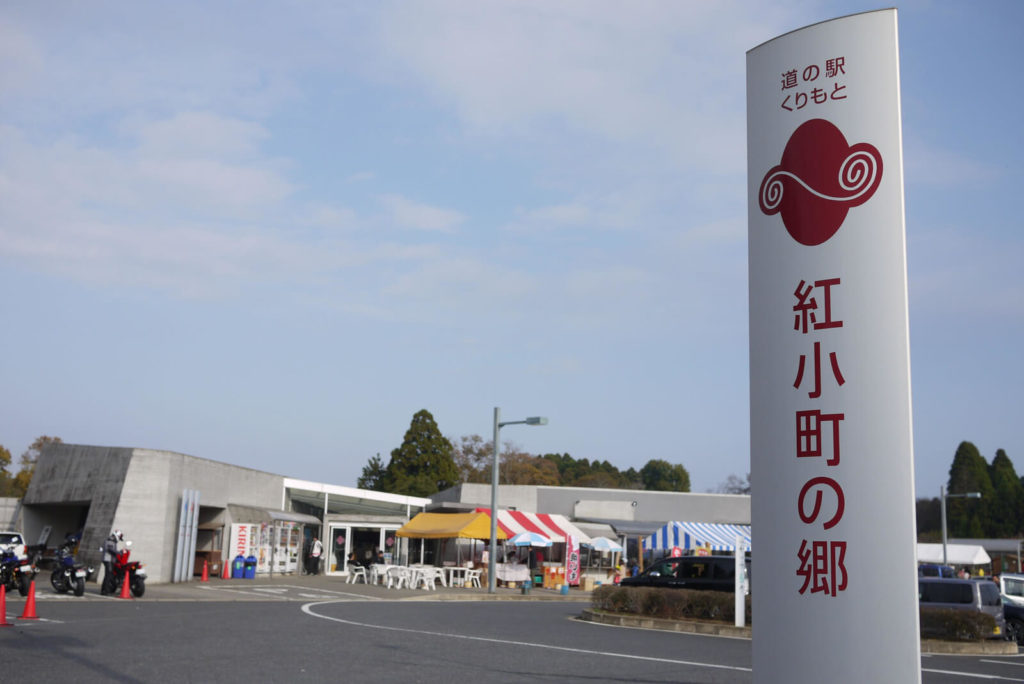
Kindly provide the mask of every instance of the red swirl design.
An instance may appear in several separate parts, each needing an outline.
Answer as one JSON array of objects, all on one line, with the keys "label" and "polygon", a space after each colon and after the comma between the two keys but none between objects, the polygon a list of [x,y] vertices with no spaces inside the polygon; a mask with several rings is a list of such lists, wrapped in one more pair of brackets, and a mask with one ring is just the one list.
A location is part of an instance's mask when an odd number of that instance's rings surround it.
[{"label": "red swirl design", "polygon": [[813,119],[803,123],[794,131],[786,145],[780,164],[769,170],[762,180],[758,197],[760,209],[766,215],[780,214],[788,233],[801,244],[809,246],[821,245],[839,230],[850,208],[861,205],[871,198],[880,184],[883,167],[881,155],[872,144],[860,143],[850,146],[841,131],[832,123],[823,119]]}]

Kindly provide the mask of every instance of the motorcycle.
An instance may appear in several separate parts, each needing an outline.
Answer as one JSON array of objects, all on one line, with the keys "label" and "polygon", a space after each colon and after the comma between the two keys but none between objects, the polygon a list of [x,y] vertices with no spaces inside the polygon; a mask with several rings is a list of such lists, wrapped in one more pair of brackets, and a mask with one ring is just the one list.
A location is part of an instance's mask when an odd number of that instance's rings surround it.
[{"label": "motorcycle", "polygon": [[73,551],[78,539],[66,540],[57,552],[55,566],[51,574],[50,580],[54,590],[61,594],[72,591],[75,596],[82,596],[85,591],[85,584],[94,573],[95,569],[75,562]]},{"label": "motorcycle", "polygon": [[27,558],[21,558],[12,551],[3,551],[0,557],[0,585],[12,592],[16,588],[21,596],[25,596],[29,593],[30,585],[35,576],[36,568]]},{"label": "motorcycle", "polygon": [[137,598],[144,596],[146,572],[143,563],[129,560],[131,541],[126,541],[124,549],[115,554],[112,564],[112,572],[109,576],[104,578],[104,589],[102,593],[109,594],[117,594],[121,589],[127,572],[128,575],[129,588],[132,595]]}]

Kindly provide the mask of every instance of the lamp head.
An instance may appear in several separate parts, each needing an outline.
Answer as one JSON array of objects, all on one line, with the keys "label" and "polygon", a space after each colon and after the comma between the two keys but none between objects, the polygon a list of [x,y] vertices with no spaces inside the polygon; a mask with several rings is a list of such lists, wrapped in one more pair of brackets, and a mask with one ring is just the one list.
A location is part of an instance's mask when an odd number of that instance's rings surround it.
[{"label": "lamp head", "polygon": [[525,419],[525,424],[530,425],[545,425],[548,423],[548,419],[545,417],[529,417]]}]

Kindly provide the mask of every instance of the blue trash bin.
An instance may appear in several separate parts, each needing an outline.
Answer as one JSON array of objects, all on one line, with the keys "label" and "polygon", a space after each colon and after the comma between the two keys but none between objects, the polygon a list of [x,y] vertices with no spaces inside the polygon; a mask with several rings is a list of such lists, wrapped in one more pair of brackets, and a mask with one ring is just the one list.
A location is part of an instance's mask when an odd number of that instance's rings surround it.
[{"label": "blue trash bin", "polygon": [[231,575],[232,579],[240,579],[244,578],[245,562],[245,557],[240,554],[234,558],[231,564]]},{"label": "blue trash bin", "polygon": [[256,556],[248,556],[244,562],[244,579],[255,579],[257,560]]}]

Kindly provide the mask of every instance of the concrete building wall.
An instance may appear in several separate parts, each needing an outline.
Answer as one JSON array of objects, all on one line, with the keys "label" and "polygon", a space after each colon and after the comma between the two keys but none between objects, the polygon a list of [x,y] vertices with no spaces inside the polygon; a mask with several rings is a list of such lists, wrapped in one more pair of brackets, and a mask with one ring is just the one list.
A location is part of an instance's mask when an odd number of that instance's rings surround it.
[{"label": "concrete building wall", "polygon": [[[571,517],[608,518],[642,521],[669,521],[673,520],[714,523],[750,524],[750,497],[745,495],[662,492],[638,490],[544,487],[538,487],[537,497],[540,510],[563,514]],[[596,502],[604,502],[607,512],[620,515],[592,515]],[[619,517],[626,509],[627,504],[633,512],[631,517]]]},{"label": "concrete building wall", "polygon": [[0,498],[0,529],[10,531],[21,531],[21,501],[17,498]]},{"label": "concrete building wall", "polygon": [[[498,493],[498,508],[531,511],[537,511],[537,487],[528,485],[500,485]],[[473,504],[482,507],[489,507],[491,502],[491,486],[487,484],[478,484],[466,483],[452,488],[440,494],[447,494],[450,498],[431,497],[433,501],[451,501],[459,503]]]},{"label": "concrete building wall", "polygon": [[[101,562],[100,546],[112,529],[125,477],[133,450],[129,448],[88,446],[65,444],[50,444],[39,456],[33,477],[23,500],[23,525],[26,538],[36,540],[45,524],[52,524],[50,512],[57,506],[56,516],[66,521],[70,507],[89,508],[78,557],[85,563],[98,566]],[[54,533],[61,536],[69,530],[55,528]]]},{"label": "concrete building wall", "polygon": [[132,557],[146,563],[148,576],[154,581],[170,581],[173,574],[182,491],[186,488],[200,491],[200,506],[205,518],[227,523],[225,510],[228,502],[273,509],[281,508],[284,490],[282,476],[168,451],[64,444],[55,444],[47,447],[39,458],[32,481],[24,499],[23,526],[26,539],[36,540],[46,524],[54,527],[49,545],[54,547],[87,511],[78,558],[84,562],[98,567],[103,559],[99,548],[112,529],[121,529],[132,543]]},{"label": "concrete building wall", "polygon": [[[133,542],[133,556],[147,563],[147,574],[156,581],[170,581],[173,575],[182,493],[185,488],[200,491],[200,507],[223,509],[230,503],[274,509],[281,508],[284,477],[174,452],[140,449],[134,449],[125,477],[124,485],[112,527],[122,529]],[[218,522],[227,522],[221,515]]]},{"label": "concrete building wall", "polygon": [[[561,514],[573,519],[611,519],[616,520],[665,522],[674,520],[715,523],[750,524],[750,496],[743,495],[686,493],[633,490],[519,485],[500,485],[498,495],[498,507],[502,509],[514,508],[523,511]],[[462,484],[435,495],[431,500],[485,506],[490,506],[491,485],[473,484]]]}]

